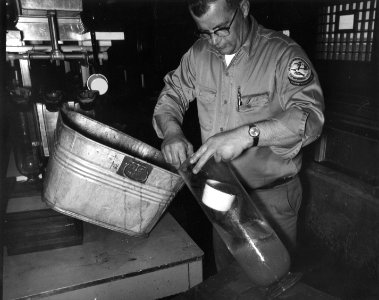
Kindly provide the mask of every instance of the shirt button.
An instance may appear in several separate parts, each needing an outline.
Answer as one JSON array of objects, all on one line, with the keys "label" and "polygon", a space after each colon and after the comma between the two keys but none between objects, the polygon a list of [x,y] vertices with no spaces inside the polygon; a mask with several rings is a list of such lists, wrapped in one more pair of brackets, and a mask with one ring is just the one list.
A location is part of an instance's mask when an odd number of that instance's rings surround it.
[{"label": "shirt button", "polygon": [[227,104],[227,100],[224,100],[224,104],[226,105]]},{"label": "shirt button", "polygon": [[222,126],[220,129],[220,132],[223,132],[224,130]]},{"label": "shirt button", "polygon": [[229,72],[225,72],[225,75],[228,76],[229,76]]}]

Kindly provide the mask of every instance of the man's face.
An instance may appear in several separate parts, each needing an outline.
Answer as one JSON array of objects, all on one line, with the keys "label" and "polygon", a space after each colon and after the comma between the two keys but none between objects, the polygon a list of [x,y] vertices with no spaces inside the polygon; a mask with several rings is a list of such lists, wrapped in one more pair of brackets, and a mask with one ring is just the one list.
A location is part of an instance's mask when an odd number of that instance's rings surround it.
[{"label": "man's face", "polygon": [[[229,35],[225,37],[220,37],[215,34],[212,34],[208,41],[220,54],[232,54],[237,52],[243,43],[242,26],[243,16],[240,8],[236,10],[230,9],[224,0],[218,0],[217,2],[211,3],[209,9],[204,15],[197,17],[192,14],[192,16],[198,28],[198,30],[206,32],[213,32],[220,28],[229,27],[232,21]],[[235,11],[236,15],[234,16]]]}]

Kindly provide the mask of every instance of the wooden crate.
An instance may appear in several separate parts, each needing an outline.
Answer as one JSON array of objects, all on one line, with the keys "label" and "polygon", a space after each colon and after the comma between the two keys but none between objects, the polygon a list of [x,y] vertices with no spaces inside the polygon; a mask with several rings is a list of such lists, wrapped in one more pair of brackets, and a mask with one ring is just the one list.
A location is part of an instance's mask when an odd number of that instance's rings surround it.
[{"label": "wooden crate", "polygon": [[7,213],[5,217],[5,244],[8,255],[14,255],[32,252],[59,248],[82,244],[83,240],[83,232],[82,221],[58,213],[51,209],[41,209],[41,210]]}]

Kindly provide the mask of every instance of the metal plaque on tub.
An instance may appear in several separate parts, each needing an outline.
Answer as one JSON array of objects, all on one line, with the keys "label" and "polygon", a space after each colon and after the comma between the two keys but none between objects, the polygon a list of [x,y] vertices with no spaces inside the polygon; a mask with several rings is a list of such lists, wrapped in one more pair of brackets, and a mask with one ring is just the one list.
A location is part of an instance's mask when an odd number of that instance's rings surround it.
[{"label": "metal plaque on tub", "polygon": [[117,172],[117,174],[138,182],[145,183],[153,168],[152,166],[146,163],[144,163],[131,157],[125,156]]}]

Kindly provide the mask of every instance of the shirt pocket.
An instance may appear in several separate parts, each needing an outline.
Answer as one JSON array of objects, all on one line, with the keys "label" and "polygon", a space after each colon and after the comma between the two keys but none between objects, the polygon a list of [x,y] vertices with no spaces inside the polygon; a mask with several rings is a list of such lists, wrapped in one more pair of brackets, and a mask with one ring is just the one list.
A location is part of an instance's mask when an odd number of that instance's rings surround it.
[{"label": "shirt pocket", "polygon": [[264,93],[262,94],[246,95],[241,97],[241,103],[238,107],[238,111],[243,113],[244,112],[252,112],[257,111],[261,109],[266,106],[269,102],[269,95],[268,93]]},{"label": "shirt pocket", "polygon": [[208,130],[206,131],[212,130],[214,121],[216,109],[216,98],[217,94],[215,89],[199,85],[197,95],[197,102],[199,121],[202,130]]}]

